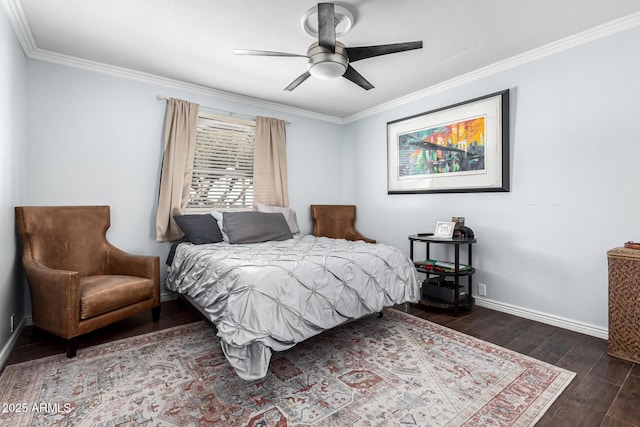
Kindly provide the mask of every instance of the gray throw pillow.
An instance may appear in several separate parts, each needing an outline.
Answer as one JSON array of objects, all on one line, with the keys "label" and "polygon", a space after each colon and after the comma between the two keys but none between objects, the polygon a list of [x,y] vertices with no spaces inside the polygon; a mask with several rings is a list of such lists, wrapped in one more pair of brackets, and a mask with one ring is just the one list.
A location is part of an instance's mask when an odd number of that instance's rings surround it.
[{"label": "gray throw pillow", "polygon": [[257,203],[257,212],[278,212],[283,214],[288,224],[292,234],[296,234],[300,232],[300,229],[297,220],[297,216],[295,210],[291,208],[287,207],[272,206],[260,203]]},{"label": "gray throw pillow", "polygon": [[211,214],[189,214],[187,215],[174,215],[174,219],[187,238],[190,242],[197,245],[211,243],[217,243],[223,241],[223,237],[217,223],[216,219]]},{"label": "gray throw pillow", "polygon": [[245,212],[223,212],[223,228],[229,239],[229,243],[255,243],[269,241],[279,241],[293,238],[291,231],[282,213],[269,213],[249,211]]}]

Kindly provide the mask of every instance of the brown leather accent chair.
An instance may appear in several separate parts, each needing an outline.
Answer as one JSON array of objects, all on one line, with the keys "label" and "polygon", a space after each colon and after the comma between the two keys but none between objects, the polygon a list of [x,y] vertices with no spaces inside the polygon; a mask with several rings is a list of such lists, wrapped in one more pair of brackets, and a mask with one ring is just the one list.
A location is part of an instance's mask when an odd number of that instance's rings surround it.
[{"label": "brown leather accent chair", "polygon": [[152,310],[152,319],[157,322],[160,312],[160,289],[159,256],[136,256],[128,254],[110,244],[106,238],[106,232],[110,225],[110,206],[61,206],[57,207],[15,207],[16,220],[23,247],[23,263],[31,294],[33,326],[67,340],[67,357],[75,357],[79,336],[115,322],[147,310]]},{"label": "brown leather accent chair", "polygon": [[362,240],[369,243],[376,243],[376,241],[365,237],[355,229],[356,209],[355,205],[311,205],[311,212],[313,223],[313,236],[351,240]]}]

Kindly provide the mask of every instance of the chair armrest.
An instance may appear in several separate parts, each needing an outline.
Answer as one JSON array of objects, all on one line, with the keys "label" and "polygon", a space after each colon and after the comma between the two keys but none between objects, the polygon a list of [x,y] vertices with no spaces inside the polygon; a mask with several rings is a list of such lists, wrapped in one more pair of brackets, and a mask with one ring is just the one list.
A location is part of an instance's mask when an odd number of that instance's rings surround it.
[{"label": "chair armrest", "polygon": [[149,256],[133,255],[123,251],[114,246],[109,244],[107,255],[107,274],[113,274],[134,276],[157,280],[159,284],[159,256]]},{"label": "chair armrest", "polygon": [[42,329],[65,338],[69,338],[77,335],[77,324],[79,320],[79,300],[78,273],[74,271],[53,269],[41,264],[30,258],[23,258],[23,265],[30,289],[33,310],[32,315],[34,325]]},{"label": "chair armrest", "polygon": [[355,230],[354,230],[349,233],[348,240],[357,241],[355,240],[360,240],[364,241],[368,243],[376,243],[376,240],[365,237],[357,231]]}]

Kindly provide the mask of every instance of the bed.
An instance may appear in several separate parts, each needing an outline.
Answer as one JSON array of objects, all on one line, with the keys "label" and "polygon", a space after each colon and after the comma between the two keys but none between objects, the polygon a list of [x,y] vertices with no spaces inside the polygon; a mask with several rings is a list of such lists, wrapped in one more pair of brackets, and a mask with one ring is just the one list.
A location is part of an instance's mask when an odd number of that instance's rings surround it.
[{"label": "bed", "polygon": [[[418,301],[419,289],[413,264],[403,252],[393,246],[304,235],[295,237],[291,234],[274,237],[273,233],[265,237],[238,240],[232,233],[231,221],[220,228],[230,232],[230,237],[218,242],[197,244],[187,242],[176,245],[167,274],[166,287],[192,302],[215,326],[226,358],[239,377],[248,380],[257,380],[266,376],[272,352],[285,350],[306,339],[345,322],[383,311],[383,307]],[[244,222],[240,228],[244,234],[252,233]]]}]

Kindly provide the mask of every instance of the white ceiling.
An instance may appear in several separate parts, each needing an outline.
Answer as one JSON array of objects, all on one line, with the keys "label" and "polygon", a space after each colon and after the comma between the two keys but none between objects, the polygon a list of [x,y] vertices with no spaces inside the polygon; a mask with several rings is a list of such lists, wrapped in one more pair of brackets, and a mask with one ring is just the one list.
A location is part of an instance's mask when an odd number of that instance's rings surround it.
[{"label": "white ceiling", "polygon": [[367,92],[343,78],[332,80],[308,79],[292,92],[282,90],[307,69],[306,58],[234,56],[233,48],[268,50],[304,54],[314,40],[303,31],[300,20],[305,12],[318,3],[314,0],[1,0],[17,25],[39,54],[54,54],[119,67],[339,118],[344,118],[460,76],[640,11],[640,0],[354,0],[334,2],[352,11],[355,17],[353,29],[337,39],[350,47],[423,40],[423,49],[362,60],[352,65],[376,87]]}]

